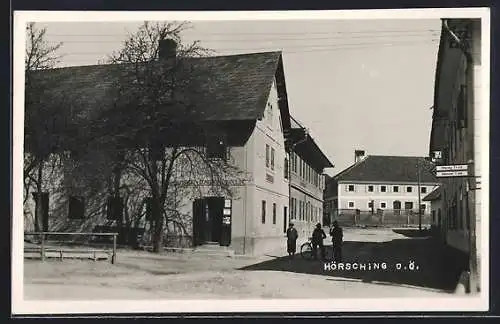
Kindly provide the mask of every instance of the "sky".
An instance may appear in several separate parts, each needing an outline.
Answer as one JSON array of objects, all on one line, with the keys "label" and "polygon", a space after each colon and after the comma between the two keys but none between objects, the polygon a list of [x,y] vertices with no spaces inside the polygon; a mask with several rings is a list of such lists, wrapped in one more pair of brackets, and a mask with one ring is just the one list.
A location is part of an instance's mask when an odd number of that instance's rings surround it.
[{"label": "sky", "polygon": [[[435,70],[440,30],[440,19],[379,20],[339,20],[195,21],[182,35],[183,42],[188,43],[198,40],[203,46],[223,55],[281,50],[283,54],[284,66],[290,113],[309,129],[310,133],[327,157],[335,164],[335,168],[326,170],[327,174],[334,175],[351,165],[354,160],[354,149],[366,150],[366,154],[385,155],[427,156],[431,126]],[[137,29],[139,22],[38,22],[38,26],[47,28],[47,41],[52,42],[63,42],[59,52],[62,56],[60,66],[97,64],[115,50],[119,49],[127,34]]]}]

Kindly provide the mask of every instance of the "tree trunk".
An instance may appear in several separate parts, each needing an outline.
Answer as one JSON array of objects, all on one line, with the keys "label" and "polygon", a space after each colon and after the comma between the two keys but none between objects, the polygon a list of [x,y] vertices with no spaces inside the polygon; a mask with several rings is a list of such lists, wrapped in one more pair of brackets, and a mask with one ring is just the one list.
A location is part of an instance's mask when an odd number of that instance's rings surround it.
[{"label": "tree trunk", "polygon": [[154,224],[153,237],[153,252],[158,253],[162,250],[163,244],[163,216],[159,202],[159,200],[157,197],[153,197],[153,206],[154,204],[153,213]]},{"label": "tree trunk", "polygon": [[38,167],[37,187],[37,195],[35,201],[35,232],[40,232],[41,230],[40,222],[40,218],[43,217],[42,202],[42,192],[43,170],[43,163],[41,160]]},{"label": "tree trunk", "polygon": [[[162,211],[163,209],[160,203],[160,199],[159,190],[157,192],[158,186],[156,184],[156,188],[152,188],[153,193],[152,196],[152,216],[154,225],[153,234],[153,252],[158,253],[162,251],[163,245],[163,215]],[[151,164],[152,168],[152,177],[156,177],[153,179],[153,183],[158,182],[154,180],[156,180],[157,172],[157,168],[156,159],[151,159],[153,160]]]}]

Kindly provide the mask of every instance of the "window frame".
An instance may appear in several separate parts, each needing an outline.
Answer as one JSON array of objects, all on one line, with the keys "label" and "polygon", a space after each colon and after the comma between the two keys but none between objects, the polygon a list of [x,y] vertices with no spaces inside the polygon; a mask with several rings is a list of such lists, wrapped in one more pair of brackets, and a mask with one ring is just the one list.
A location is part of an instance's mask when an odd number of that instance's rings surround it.
[{"label": "window frame", "polygon": [[262,200],[261,203],[261,224],[265,224],[266,222],[266,211],[267,207],[266,204],[266,200]]}]

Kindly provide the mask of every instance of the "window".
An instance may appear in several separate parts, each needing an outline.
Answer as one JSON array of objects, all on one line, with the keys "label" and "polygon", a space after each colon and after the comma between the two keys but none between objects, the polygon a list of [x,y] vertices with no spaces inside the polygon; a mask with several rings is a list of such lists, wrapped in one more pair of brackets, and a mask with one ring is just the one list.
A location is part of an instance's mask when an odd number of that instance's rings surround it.
[{"label": "window", "polygon": [[69,197],[69,209],[68,218],[73,219],[84,219],[84,201],[83,197],[82,197],[73,196]]},{"label": "window", "polygon": [[401,202],[399,201],[394,201],[393,204],[393,209],[396,210],[400,210],[401,208]]},{"label": "window", "polygon": [[406,188],[406,192],[409,193],[413,192],[412,191],[412,187],[410,186],[409,186]]},{"label": "window", "polygon": [[270,161],[270,148],[268,144],[266,144],[266,167],[269,167]]},{"label": "window", "polygon": [[294,219],[297,219],[297,199],[294,199],[294,203],[293,201],[294,205],[293,205],[294,207]]},{"label": "window", "polygon": [[275,152],[274,148],[271,148],[271,170],[274,170],[275,163],[274,165],[275,157]]},{"label": "window", "polygon": [[383,209],[387,208],[386,207],[386,203],[385,202],[381,202],[380,204],[380,208]]},{"label": "window", "polygon": [[355,188],[355,186],[353,185],[348,185],[348,191],[350,192],[354,192]]},{"label": "window", "polygon": [[465,85],[461,85],[458,99],[457,108],[457,121],[458,127],[459,129],[463,128],[467,128],[467,99],[466,95],[467,91],[467,86]]},{"label": "window", "polygon": [[421,187],[421,193],[425,193],[424,194],[427,192],[427,188],[425,187]]},{"label": "window", "polygon": [[227,158],[227,147],[224,138],[223,138],[219,136],[213,136],[208,139],[207,143],[206,154],[208,159],[221,159],[226,160]]},{"label": "window", "polygon": [[354,202],[350,201],[349,203],[348,201],[348,207],[350,208],[354,208],[355,205]]},{"label": "window", "polygon": [[420,207],[421,212],[424,213],[426,209],[426,205],[425,204],[421,204]]},{"label": "window", "polygon": [[399,192],[399,186],[393,186],[393,192]]},{"label": "window", "polygon": [[405,210],[409,210],[413,209],[413,202],[405,202]]},{"label": "window", "polygon": [[273,224],[276,224],[276,203],[273,203]]},{"label": "window", "polygon": [[123,216],[123,202],[121,198],[122,197],[109,197],[107,201],[106,211],[106,215],[107,219],[112,220],[122,220]]},{"label": "window", "polygon": [[373,208],[373,201],[369,201],[368,204],[368,208],[371,208],[369,209]]},{"label": "window", "polygon": [[297,169],[298,159],[297,155],[294,153],[294,170],[292,170],[296,173],[297,173]]},{"label": "window", "polygon": [[284,178],[287,179],[289,178],[289,162],[287,158],[285,158],[284,161]]},{"label": "window", "polygon": [[381,186],[380,188],[381,192],[386,192],[386,186]]},{"label": "window", "polygon": [[374,190],[374,186],[373,185],[369,185],[368,188],[368,192],[373,192]]},{"label": "window", "polygon": [[264,200],[262,200],[262,211],[261,220],[262,224],[265,224],[266,218],[266,201]]}]

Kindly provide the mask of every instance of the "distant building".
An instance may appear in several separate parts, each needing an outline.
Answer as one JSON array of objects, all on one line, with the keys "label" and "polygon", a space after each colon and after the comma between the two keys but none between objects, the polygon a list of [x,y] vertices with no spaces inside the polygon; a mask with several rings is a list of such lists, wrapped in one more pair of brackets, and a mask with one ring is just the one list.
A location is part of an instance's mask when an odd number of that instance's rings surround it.
[{"label": "distant building", "polygon": [[431,192],[422,199],[425,202],[430,202],[431,218],[431,227],[435,230],[439,230],[439,224],[441,224],[442,220],[443,205],[442,204],[442,188],[443,187],[439,186]]},{"label": "distant building", "polygon": [[[484,171],[481,167],[481,159],[485,153],[481,149],[481,136],[482,110],[479,106],[489,104],[482,102],[479,95],[481,82],[481,19],[443,19],[436,68],[433,115],[430,142],[430,155],[437,165],[448,165],[453,164],[468,165],[468,177],[458,177],[442,178],[442,217],[437,226],[444,243],[458,252],[456,257],[464,260],[463,268],[479,267],[481,255],[480,241],[481,233],[481,198],[483,194],[481,188],[481,178]],[[480,273],[473,268],[471,272]]]},{"label": "distant building", "polygon": [[[325,155],[311,136],[306,132],[304,132],[302,138],[298,138],[293,146],[290,158],[290,174],[291,178],[290,187],[290,204],[291,208],[290,221],[293,222],[299,234],[302,238],[306,238],[311,235],[315,225],[318,223],[323,223],[323,193],[325,182],[324,168],[329,168],[334,166]],[[291,128],[297,130],[305,129],[297,120],[291,117]]]},{"label": "distant building", "polygon": [[424,226],[430,224],[430,203],[421,199],[436,188],[439,184],[432,172],[433,165],[423,157],[365,155],[364,151],[357,150],[355,154],[355,163],[332,178],[326,183],[325,198],[325,205],[332,220],[337,220],[347,225],[418,225],[419,201]]}]

